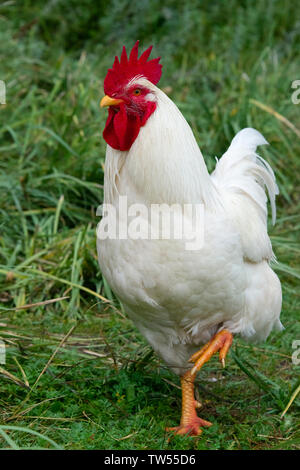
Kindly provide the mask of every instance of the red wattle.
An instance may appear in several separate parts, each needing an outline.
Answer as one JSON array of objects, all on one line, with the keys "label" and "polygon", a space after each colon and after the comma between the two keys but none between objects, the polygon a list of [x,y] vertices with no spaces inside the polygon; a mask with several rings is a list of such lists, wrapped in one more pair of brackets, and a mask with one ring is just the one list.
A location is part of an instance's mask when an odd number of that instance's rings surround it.
[{"label": "red wattle", "polygon": [[124,151],[129,150],[139,133],[140,129],[146,122],[157,106],[154,102],[148,102],[144,113],[142,117],[136,113],[135,114],[127,113],[125,104],[120,104],[118,112],[111,108],[109,110],[108,118],[103,132],[103,136],[106,142],[114,149]]}]

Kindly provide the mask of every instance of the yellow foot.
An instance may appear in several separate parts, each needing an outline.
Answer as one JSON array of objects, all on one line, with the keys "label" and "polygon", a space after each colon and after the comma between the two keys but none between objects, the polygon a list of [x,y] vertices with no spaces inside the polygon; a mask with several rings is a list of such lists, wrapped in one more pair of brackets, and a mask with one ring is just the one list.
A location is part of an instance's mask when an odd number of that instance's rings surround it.
[{"label": "yellow foot", "polygon": [[212,356],[215,353],[219,351],[219,358],[224,368],[225,366],[225,359],[229,349],[232,343],[233,337],[232,333],[227,330],[221,330],[205,345],[201,349],[191,356],[188,362],[193,362],[194,366],[191,370],[191,375],[194,376],[201,368]]},{"label": "yellow foot", "polygon": [[177,435],[182,435],[197,436],[201,435],[202,431],[201,427],[208,427],[212,425],[213,424],[208,421],[204,420],[196,416],[188,423],[184,424],[180,424],[179,426],[166,428],[167,431],[172,431]]}]

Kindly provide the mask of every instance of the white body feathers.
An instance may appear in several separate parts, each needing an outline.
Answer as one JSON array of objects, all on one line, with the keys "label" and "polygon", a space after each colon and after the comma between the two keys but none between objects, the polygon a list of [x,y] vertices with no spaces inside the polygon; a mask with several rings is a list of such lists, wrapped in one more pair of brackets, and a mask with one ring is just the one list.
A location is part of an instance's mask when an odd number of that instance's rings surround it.
[{"label": "white body feathers", "polygon": [[152,204],[172,204],[203,203],[205,212],[204,223],[204,245],[199,251],[187,251],[183,240],[97,240],[99,261],[103,274],[124,305],[130,317],[155,350],[177,374],[182,374],[189,366],[187,361],[191,354],[223,327],[246,338],[260,340],[265,339],[273,328],[282,328],[279,318],[281,307],[281,288],[279,280],[268,264],[273,256],[271,244],[267,231],[267,199],[264,188],[267,187],[275,222],[275,196],[277,189],[273,172],[269,165],[255,153],[257,146],[267,143],[261,134],[253,129],[244,129],[237,134],[227,151],[219,161],[213,174],[209,175],[201,153],[189,125],[173,102],[160,90],[147,80],[139,78],[135,83],[147,86],[151,91],[149,98],[157,101],[157,108],[140,132],[129,151],[125,152],[114,150],[108,145],[105,168],[105,202],[112,204],[117,208],[120,194],[128,197],[128,205],[141,202],[148,207]]}]

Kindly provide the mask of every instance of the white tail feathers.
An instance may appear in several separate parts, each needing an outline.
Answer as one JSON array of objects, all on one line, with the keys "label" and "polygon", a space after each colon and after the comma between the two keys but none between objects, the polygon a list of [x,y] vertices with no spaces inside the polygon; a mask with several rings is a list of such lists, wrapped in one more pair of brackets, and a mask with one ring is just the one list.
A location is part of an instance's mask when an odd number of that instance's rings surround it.
[{"label": "white tail feathers", "polygon": [[[276,184],[274,172],[270,166],[263,158],[256,154],[256,146],[269,144],[257,130],[250,128],[246,128],[241,131],[234,137],[228,150],[217,163],[216,168],[212,175],[213,180],[219,189],[226,206],[237,223],[241,233],[244,247],[247,257],[256,261],[261,257],[269,259],[273,256],[270,242],[267,232],[267,199],[265,188],[267,188],[272,210],[272,222],[275,223],[276,217],[276,212],[275,197],[278,192],[278,188]],[[262,243],[260,248],[255,249],[255,245],[260,241]],[[250,228],[251,235],[247,232]]]}]

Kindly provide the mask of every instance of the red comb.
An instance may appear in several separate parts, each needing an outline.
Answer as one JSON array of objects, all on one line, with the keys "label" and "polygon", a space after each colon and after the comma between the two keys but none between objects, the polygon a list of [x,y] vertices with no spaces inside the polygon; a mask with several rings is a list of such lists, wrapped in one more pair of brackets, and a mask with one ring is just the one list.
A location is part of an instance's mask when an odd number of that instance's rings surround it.
[{"label": "red comb", "polygon": [[104,81],[104,94],[111,95],[116,92],[135,76],[140,75],[144,77],[154,84],[158,83],[160,79],[162,66],[159,62],[160,58],[156,58],[149,61],[148,60],[153,46],[151,46],[143,52],[139,59],[138,56],[138,49],[139,41],[137,41],[133,47],[128,58],[125,46],[123,48],[120,61],[116,55],[112,69],[108,69],[108,71]]}]

